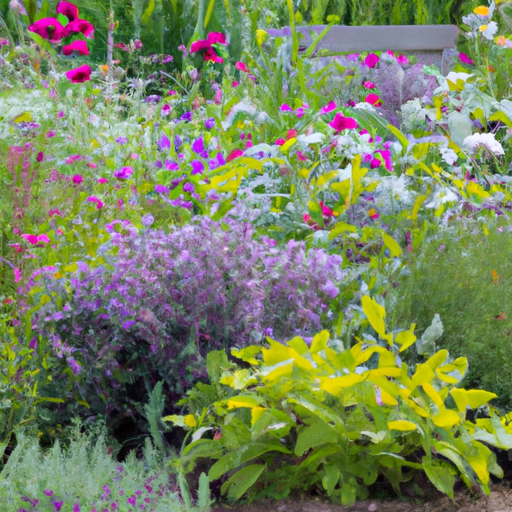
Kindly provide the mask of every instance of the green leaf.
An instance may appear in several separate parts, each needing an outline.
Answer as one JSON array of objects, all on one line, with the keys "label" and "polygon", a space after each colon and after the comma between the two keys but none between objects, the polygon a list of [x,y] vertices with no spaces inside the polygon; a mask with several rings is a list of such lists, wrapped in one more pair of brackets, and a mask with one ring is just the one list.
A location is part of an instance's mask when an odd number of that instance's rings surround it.
[{"label": "green leaf", "polygon": [[357,491],[357,483],[354,478],[350,478],[345,482],[343,482],[341,492],[341,501],[344,506],[351,506],[355,503],[356,499]]},{"label": "green leaf", "polygon": [[448,469],[444,467],[438,466],[434,466],[424,462],[424,470],[429,479],[437,489],[447,495],[453,499],[453,487],[455,482],[455,478],[452,472]]},{"label": "green leaf", "polygon": [[409,142],[402,132],[397,128],[390,124],[386,126],[397,138],[401,144],[404,152],[407,148],[409,144]]},{"label": "green leaf", "polygon": [[326,490],[328,495],[331,496],[334,491],[335,487],[338,482],[340,476],[340,472],[339,468],[333,465],[324,466],[325,475],[322,479],[322,484]]},{"label": "green leaf", "polygon": [[468,116],[461,113],[457,111],[454,111],[449,114],[448,119],[448,123],[450,135],[452,139],[458,146],[462,146],[465,138],[472,135],[473,129],[473,124],[471,120]]},{"label": "green leaf", "polygon": [[146,25],[148,21],[155,8],[156,4],[155,0],[150,0],[148,6],[144,12],[141,19],[142,24]]},{"label": "green leaf", "polygon": [[221,491],[224,495],[227,490],[227,496],[229,500],[235,501],[241,498],[247,491],[258,479],[264,470],[266,465],[259,464],[255,464],[245,467],[236,473],[227,481],[221,486]]},{"label": "green leaf", "polygon": [[205,16],[204,21],[204,30],[208,26],[211,16],[212,15],[216,0],[210,0]]},{"label": "green leaf", "polygon": [[314,417],[308,420],[309,426],[303,429],[298,436],[294,451],[295,455],[301,456],[312,448],[328,443],[337,443],[337,437],[336,433],[328,424],[318,417]]}]

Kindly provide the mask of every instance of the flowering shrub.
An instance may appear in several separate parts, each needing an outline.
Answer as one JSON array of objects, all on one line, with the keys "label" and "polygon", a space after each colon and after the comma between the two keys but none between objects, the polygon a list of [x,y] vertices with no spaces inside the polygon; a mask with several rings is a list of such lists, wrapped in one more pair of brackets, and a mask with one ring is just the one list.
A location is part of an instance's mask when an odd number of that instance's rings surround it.
[{"label": "flowering shrub", "polygon": [[[264,335],[273,335],[280,339],[298,333],[306,335],[322,325],[332,311],[331,303],[338,293],[337,283],[342,280],[341,257],[318,249],[306,251],[303,244],[292,241],[282,248],[269,238],[253,239],[253,230],[250,225],[227,219],[222,225],[204,217],[167,234],[149,229],[139,234],[129,222],[115,221],[106,227],[112,234],[111,242],[101,250],[106,264],[94,267],[79,261],[66,277],[54,266],[38,271],[29,286],[29,293],[40,297],[33,328],[48,337],[53,344],[54,352],[82,382],[78,388],[89,401],[96,391],[113,407],[134,398],[124,386],[139,379],[165,380],[168,390],[179,394],[198,378],[204,376],[204,357],[210,349],[238,347],[261,340]],[[89,386],[82,389],[84,380]]]}]

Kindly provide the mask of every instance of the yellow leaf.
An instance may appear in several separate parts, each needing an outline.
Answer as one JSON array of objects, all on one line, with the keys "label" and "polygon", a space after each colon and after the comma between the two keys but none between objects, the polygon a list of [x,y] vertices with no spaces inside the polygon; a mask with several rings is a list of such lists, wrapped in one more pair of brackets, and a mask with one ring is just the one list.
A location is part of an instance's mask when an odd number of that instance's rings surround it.
[{"label": "yellow leaf", "polygon": [[325,330],[315,335],[312,341],[310,349],[310,354],[315,354],[325,349],[329,338],[329,331]]},{"label": "yellow leaf", "polygon": [[444,350],[440,350],[435,354],[429,358],[426,362],[432,369],[432,370],[436,370],[440,365],[442,365],[449,355],[447,349],[442,349]]},{"label": "yellow leaf", "polygon": [[450,392],[456,404],[458,409],[461,413],[466,411],[466,408],[476,409],[481,406],[487,404],[491,400],[497,397],[496,394],[482,390],[467,390],[455,388],[450,391]]},{"label": "yellow leaf", "polygon": [[332,378],[322,378],[321,381],[320,388],[328,393],[333,394],[337,394],[343,389],[351,387],[365,380],[365,376],[358,374],[353,373],[348,375]]},{"label": "yellow leaf", "polygon": [[398,405],[398,401],[394,398],[388,393],[384,390],[381,389],[380,392],[381,399],[382,401],[385,405],[393,407]]},{"label": "yellow leaf", "polygon": [[422,384],[422,387],[425,392],[431,399],[437,407],[442,408],[444,407],[444,402],[439,394],[432,385],[428,382]]},{"label": "yellow leaf", "polygon": [[292,137],[284,143],[281,147],[281,152],[285,153],[286,152],[296,143],[297,139],[294,137]]},{"label": "yellow leaf", "polygon": [[251,408],[256,407],[260,405],[259,401],[256,398],[248,396],[240,396],[230,399],[228,399],[227,404],[228,409],[241,408]]},{"label": "yellow leaf", "polygon": [[414,330],[416,326],[415,324],[412,324],[409,331],[402,331],[396,336],[395,340],[397,344],[401,345],[399,352],[403,352],[412,345],[414,344],[417,338],[414,334]]},{"label": "yellow leaf", "polygon": [[32,117],[30,112],[23,112],[23,113],[19,115],[14,118],[14,123],[18,123],[29,122],[32,120]]},{"label": "yellow leaf", "polygon": [[50,295],[45,295],[47,294],[43,295],[42,294],[39,304],[42,305],[46,304],[51,300],[49,296]]},{"label": "yellow leaf", "polygon": [[383,233],[383,241],[387,248],[389,249],[391,257],[396,257],[401,255],[402,254],[402,250],[400,246],[392,237],[385,233]]},{"label": "yellow leaf", "polygon": [[370,324],[377,333],[383,338],[385,337],[386,333],[386,329],[384,319],[386,316],[385,308],[380,305],[373,299],[365,295],[361,300],[363,312],[364,312]]},{"label": "yellow leaf", "polygon": [[425,364],[417,365],[417,369],[412,378],[412,389],[414,389],[418,386],[426,382],[431,382],[435,378],[435,374],[429,365]]},{"label": "yellow leaf", "polygon": [[185,416],[183,422],[184,420],[185,425],[190,427],[192,428],[196,426],[197,424],[195,417],[191,414]]},{"label": "yellow leaf", "polygon": [[455,411],[448,409],[444,408],[439,411],[439,413],[431,418],[434,424],[439,427],[449,429],[455,425],[461,422],[461,418],[459,414]]},{"label": "yellow leaf", "polygon": [[262,407],[253,407],[251,411],[251,423],[254,427],[254,425],[263,414],[266,410],[266,408]]},{"label": "yellow leaf", "polygon": [[405,136],[394,126],[390,124],[387,127],[397,138],[401,144],[404,151],[406,150],[409,144],[409,142]]},{"label": "yellow leaf", "polygon": [[404,420],[399,420],[395,421],[388,421],[387,425],[390,430],[408,431],[412,431],[418,429],[417,425],[412,422]]},{"label": "yellow leaf", "polygon": [[72,264],[67,266],[63,269],[67,272],[76,272],[78,269],[79,268],[77,264],[75,263]]}]

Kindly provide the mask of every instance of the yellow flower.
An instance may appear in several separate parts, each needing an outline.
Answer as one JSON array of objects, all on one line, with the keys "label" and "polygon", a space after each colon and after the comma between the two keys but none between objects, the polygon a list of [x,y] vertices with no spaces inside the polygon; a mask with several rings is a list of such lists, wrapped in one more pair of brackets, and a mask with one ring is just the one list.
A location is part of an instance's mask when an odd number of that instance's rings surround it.
[{"label": "yellow flower", "polygon": [[257,29],[256,32],[256,41],[259,47],[261,48],[261,46],[265,40],[267,36],[268,35],[266,31],[261,29]]},{"label": "yellow flower", "polygon": [[484,32],[487,30],[488,26],[489,25],[483,25],[479,27],[479,31],[483,33]]},{"label": "yellow flower", "polygon": [[490,11],[488,7],[484,6],[479,6],[474,9],[474,13],[478,15],[484,16],[488,16]]}]

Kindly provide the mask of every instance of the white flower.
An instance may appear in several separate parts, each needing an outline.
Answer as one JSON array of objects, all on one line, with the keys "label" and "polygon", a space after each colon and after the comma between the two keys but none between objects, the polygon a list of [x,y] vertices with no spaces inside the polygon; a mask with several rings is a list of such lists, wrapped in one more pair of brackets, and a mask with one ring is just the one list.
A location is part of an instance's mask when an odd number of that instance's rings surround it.
[{"label": "white flower", "polygon": [[479,28],[480,33],[488,40],[492,40],[498,29],[498,26],[496,22],[492,21],[486,25],[481,25]]},{"label": "white flower", "polygon": [[446,77],[446,79],[456,85],[459,80],[462,80],[462,82],[466,82],[467,80],[471,75],[467,73],[459,72],[455,72],[451,72],[450,71]]},{"label": "white flower", "polygon": [[458,157],[454,150],[448,147],[441,147],[440,150],[441,156],[442,154],[442,159],[449,165],[453,165],[457,162]]},{"label": "white flower", "polygon": [[488,150],[496,155],[504,155],[504,150],[502,146],[499,142],[495,140],[494,134],[490,133],[477,133],[472,135],[465,138],[462,144],[472,151],[476,151],[480,146],[484,146]]},{"label": "white flower", "polygon": [[318,132],[310,135],[298,135],[297,140],[305,145],[313,144],[318,143],[322,143],[326,137],[325,134],[319,133]]}]

